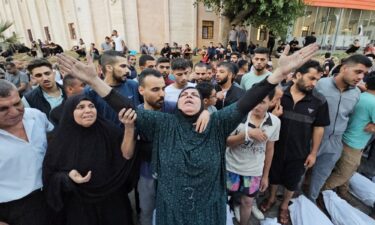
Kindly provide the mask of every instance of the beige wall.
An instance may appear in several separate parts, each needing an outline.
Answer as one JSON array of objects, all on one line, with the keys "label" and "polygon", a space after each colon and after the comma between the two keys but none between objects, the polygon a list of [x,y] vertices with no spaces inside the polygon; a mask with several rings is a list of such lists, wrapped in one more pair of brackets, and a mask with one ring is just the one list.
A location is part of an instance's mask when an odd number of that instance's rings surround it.
[{"label": "beige wall", "polygon": [[[126,43],[130,49],[139,50],[140,43],[152,43],[160,50],[165,42],[177,42],[180,46],[189,43],[192,47],[206,45],[211,41],[215,43],[219,42],[221,29],[220,17],[214,12],[207,12],[201,3],[197,8],[194,5],[195,0],[81,0],[0,0],[0,19],[10,21],[15,24],[6,32],[9,36],[14,30],[20,37],[20,41],[29,46],[31,44],[28,38],[27,31],[30,28],[34,40],[40,39],[44,41],[47,39],[44,27],[48,27],[52,41],[61,45],[66,49],[70,49],[73,45],[77,45],[79,38],[83,38],[87,46],[93,41],[99,48],[105,36],[110,36],[112,30],[116,29],[120,36],[124,37]],[[214,21],[214,35],[213,39],[202,40],[202,20],[207,20]],[[76,39],[72,39],[70,34],[68,24],[74,23],[76,34]]]},{"label": "beige wall", "polygon": [[[212,11],[212,12],[207,11],[205,7],[202,3],[198,5],[197,30],[197,43],[198,47],[207,46],[207,48],[210,42],[214,42],[214,44],[216,44],[221,41],[219,39],[219,34],[220,20],[219,15]],[[210,21],[214,21],[214,25],[213,38],[211,39],[202,39],[202,21],[204,21],[205,20]]]}]

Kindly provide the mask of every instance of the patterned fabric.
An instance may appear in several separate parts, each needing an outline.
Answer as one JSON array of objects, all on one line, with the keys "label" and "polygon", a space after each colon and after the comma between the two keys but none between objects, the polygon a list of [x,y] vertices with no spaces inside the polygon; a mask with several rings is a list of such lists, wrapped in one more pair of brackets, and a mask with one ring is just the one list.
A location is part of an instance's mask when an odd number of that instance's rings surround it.
[{"label": "patterned fabric", "polygon": [[262,176],[242,176],[228,171],[227,174],[227,179],[226,184],[227,182],[227,188],[229,192],[239,192],[249,196],[254,196],[252,195],[256,194],[259,189]]},{"label": "patterned fabric", "polygon": [[195,128],[190,120],[179,113],[174,115],[146,110],[137,109],[137,129],[148,138],[153,140],[153,153],[152,160],[153,172],[157,174],[156,213],[156,225],[224,225],[226,221],[226,191],[225,148],[226,138],[237,126],[245,116],[237,110],[237,104],[233,104],[222,110],[212,114],[207,128],[202,134],[195,132]]}]

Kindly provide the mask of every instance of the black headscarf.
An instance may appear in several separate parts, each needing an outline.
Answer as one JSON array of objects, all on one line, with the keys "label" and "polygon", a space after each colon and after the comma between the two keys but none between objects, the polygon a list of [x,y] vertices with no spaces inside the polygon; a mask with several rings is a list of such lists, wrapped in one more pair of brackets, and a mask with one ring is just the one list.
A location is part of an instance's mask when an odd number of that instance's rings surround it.
[{"label": "black headscarf", "polygon": [[[124,185],[131,173],[132,161],[128,161],[122,157],[121,148],[121,144],[123,136],[123,132],[117,127],[110,122],[105,120],[98,114],[96,121],[89,127],[83,127],[75,122],[73,114],[76,107],[81,101],[86,100],[93,102],[86,96],[81,94],[68,99],[65,104],[60,124],[56,131],[54,138],[48,146],[45,158],[43,164],[43,180],[44,188],[47,194],[47,202],[56,210],[63,208],[63,194],[68,191],[74,191],[81,198],[85,201],[91,202],[95,202],[104,198],[109,194],[117,190]],[[89,182],[82,184],[76,184],[68,177],[68,173],[73,169],[75,169],[84,177],[89,171],[93,171]]]},{"label": "black headscarf", "polygon": [[[204,104],[201,96],[198,90],[194,87],[185,87],[180,93],[178,97],[177,104],[176,108],[178,109],[177,111],[177,115],[182,116],[188,120],[193,123],[195,123],[200,115],[204,109]],[[197,90],[200,96],[201,104],[200,110],[195,114],[190,116],[191,115],[187,115],[178,108],[178,102],[180,99],[182,93],[186,90],[188,90],[189,89],[193,89]]]}]

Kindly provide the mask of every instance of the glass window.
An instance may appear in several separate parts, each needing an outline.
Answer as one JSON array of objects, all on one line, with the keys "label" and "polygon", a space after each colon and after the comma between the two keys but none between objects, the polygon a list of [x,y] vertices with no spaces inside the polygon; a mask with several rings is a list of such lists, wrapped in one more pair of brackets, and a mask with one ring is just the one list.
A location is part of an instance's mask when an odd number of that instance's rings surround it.
[{"label": "glass window", "polygon": [[212,21],[202,21],[202,39],[213,39],[214,22]]}]

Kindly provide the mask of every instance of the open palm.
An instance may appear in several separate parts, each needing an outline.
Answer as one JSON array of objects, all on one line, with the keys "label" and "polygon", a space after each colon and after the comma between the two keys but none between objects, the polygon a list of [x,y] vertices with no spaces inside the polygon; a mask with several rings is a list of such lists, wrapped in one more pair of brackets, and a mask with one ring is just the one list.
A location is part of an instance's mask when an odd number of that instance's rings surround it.
[{"label": "open palm", "polygon": [[70,74],[75,77],[87,83],[94,78],[97,77],[97,72],[94,64],[90,58],[88,58],[88,63],[86,64],[70,56],[63,54],[61,54],[57,56],[60,69],[64,74]]},{"label": "open palm", "polygon": [[316,44],[311,44],[290,55],[288,55],[290,48],[289,44],[286,46],[284,51],[282,55],[280,57],[278,62],[280,70],[284,75],[294,71],[301,66],[306,62],[312,58],[319,48],[320,47]]}]

